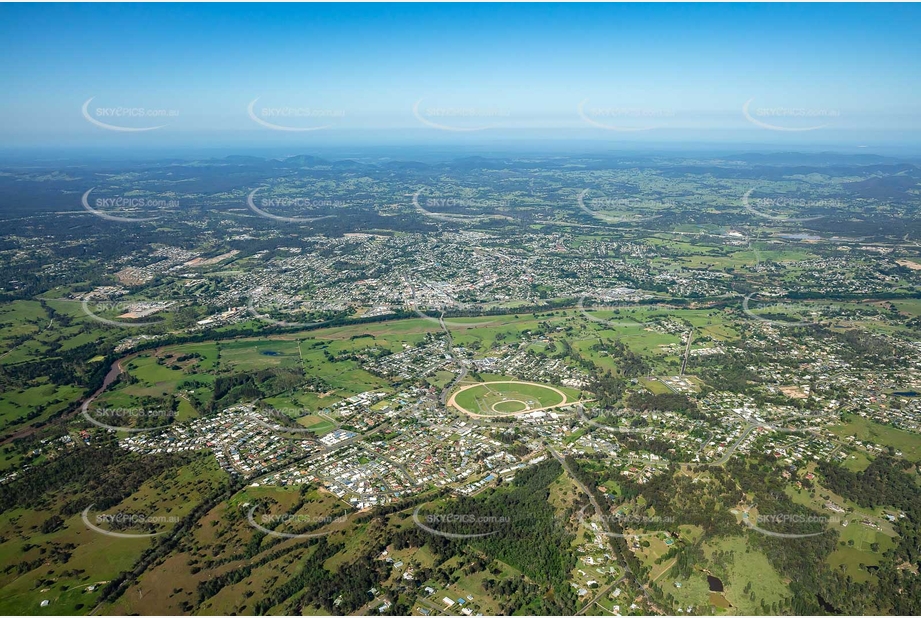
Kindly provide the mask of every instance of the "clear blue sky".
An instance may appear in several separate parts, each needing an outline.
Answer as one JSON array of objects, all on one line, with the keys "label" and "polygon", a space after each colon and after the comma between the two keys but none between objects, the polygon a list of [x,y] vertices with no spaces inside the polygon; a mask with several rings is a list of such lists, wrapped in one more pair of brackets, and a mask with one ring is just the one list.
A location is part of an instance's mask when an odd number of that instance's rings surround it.
[{"label": "clear blue sky", "polygon": [[[470,140],[496,135],[536,135],[548,131],[607,139],[657,139],[834,140],[916,139],[921,126],[921,7],[914,5],[851,4],[575,5],[423,5],[341,4],[335,5],[169,4],[32,5],[0,5],[0,89],[0,141],[20,145],[129,143],[140,145],[238,139],[247,143],[299,143],[362,136],[373,142],[391,135]],[[759,127],[742,116],[742,106],[753,98],[751,108],[796,109],[834,117],[757,116],[774,127],[826,126],[819,130],[786,132]],[[168,119],[104,118],[96,108],[141,107],[175,114]],[[125,127],[166,126],[154,131],[129,133],[102,129],[84,118],[80,107],[92,96],[91,113],[101,121]],[[256,114],[278,126],[328,128],[307,132],[271,130],[250,118],[246,106],[259,96]],[[263,107],[309,109],[329,117],[266,117]],[[418,112],[438,126],[483,129],[451,132],[419,121],[412,108],[421,101]],[[577,111],[582,102],[584,114],[603,125],[644,131],[609,130],[585,121]]]}]

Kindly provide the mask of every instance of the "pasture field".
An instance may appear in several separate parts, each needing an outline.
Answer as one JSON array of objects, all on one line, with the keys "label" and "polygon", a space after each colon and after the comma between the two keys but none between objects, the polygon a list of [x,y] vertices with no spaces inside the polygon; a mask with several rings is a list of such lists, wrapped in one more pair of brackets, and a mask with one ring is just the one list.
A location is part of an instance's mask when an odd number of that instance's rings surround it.
[{"label": "pasture field", "polygon": [[[34,363],[59,364],[62,354],[74,354],[73,349],[87,345],[84,357],[76,363],[89,363],[97,354],[96,350],[114,343],[120,337],[115,330],[84,319],[78,303],[61,301],[47,301],[47,309],[38,301],[17,300],[0,306],[0,367],[23,366]],[[52,385],[45,376],[26,380],[17,388],[8,385],[0,395],[0,432],[5,435],[25,425],[47,421],[51,417],[75,408],[84,394],[84,389],[74,385]],[[83,352],[77,353],[78,358]]]},{"label": "pasture field", "polygon": [[[725,568],[713,573],[723,580],[724,590],[723,596],[733,605],[734,613],[748,615],[763,613],[760,605],[762,601],[770,605],[791,595],[782,578],[771,565],[765,554],[751,548],[745,537],[730,537],[704,543],[704,551],[708,561],[714,562],[717,552],[730,555],[725,561]],[[750,593],[744,593],[746,586],[750,586]]]},{"label": "pasture field", "polygon": [[[834,515],[843,519],[859,518],[872,520],[879,525],[881,530],[893,536],[895,535],[894,528],[883,516],[885,512],[892,511],[883,506],[872,508],[861,507],[855,502],[841,496],[820,485],[815,485],[814,490],[808,491],[788,487],[785,491],[794,502],[805,506],[816,512],[830,517]],[[825,508],[825,503],[830,500],[848,510],[846,515],[833,513]]]},{"label": "pasture field", "polygon": [[[569,342],[581,355],[591,360],[604,369],[614,371],[618,370],[618,362],[603,350],[592,349],[601,340],[607,342],[618,340],[635,352],[646,355],[652,366],[652,373],[665,374],[676,374],[680,365],[684,349],[679,333],[664,332],[657,323],[667,318],[687,323],[695,329],[693,348],[711,347],[717,342],[737,339],[739,334],[728,325],[727,316],[721,311],[706,309],[694,310],[651,307],[629,308],[605,308],[603,304],[595,308],[586,303],[585,308],[587,316],[582,315],[583,324],[592,330],[581,330],[579,338],[570,336]],[[602,324],[596,320],[606,320]]]},{"label": "pasture field", "polygon": [[337,427],[336,423],[326,418],[316,415],[309,415],[299,418],[297,422],[306,428],[320,436],[322,436],[332,431]]},{"label": "pasture field", "polygon": [[317,410],[338,400],[337,398],[328,398],[324,400],[309,401],[306,395],[315,395],[312,393],[299,393],[265,398],[260,403],[274,410],[274,414],[287,416],[303,427],[321,436],[339,427],[336,423],[320,414],[312,413]]},{"label": "pasture field", "polygon": [[836,526],[840,534],[838,546],[827,559],[828,564],[835,569],[843,565],[849,575],[859,582],[869,581],[875,577],[865,568],[879,565],[886,551],[895,547],[896,543],[895,539],[882,531],[861,523],[860,518],[855,518],[850,520],[848,527]]},{"label": "pasture field", "polygon": [[[51,341],[44,329],[49,327],[51,321],[45,309],[37,301],[16,301],[0,306],[0,364],[13,364],[35,358],[35,354],[46,348],[45,344]],[[45,342],[35,340],[43,334]]]},{"label": "pasture field", "polygon": [[853,472],[860,472],[866,469],[871,464],[871,460],[864,452],[856,450],[850,453],[849,453],[847,458],[842,465],[849,470]]},{"label": "pasture field", "polygon": [[453,381],[455,377],[454,373],[447,371],[437,371],[426,379],[428,383],[438,389],[442,389]]},{"label": "pasture field", "polygon": [[907,314],[913,317],[917,317],[921,316],[921,299],[910,299],[906,300],[900,300],[890,301],[897,307],[899,311]]},{"label": "pasture field", "polygon": [[[337,518],[344,506],[331,495],[309,486],[292,488],[251,486],[237,493],[229,500],[218,505],[202,518],[202,525],[194,527],[186,547],[168,557],[160,568],[146,571],[131,588],[102,613],[129,615],[140,613],[166,615],[182,613],[184,604],[196,602],[198,583],[253,564],[253,570],[245,580],[226,587],[203,603],[203,612],[207,614],[252,614],[252,603],[261,599],[266,592],[265,582],[290,574],[292,562],[308,559],[315,549],[302,539],[285,540],[261,535],[248,521],[246,515],[252,506],[257,506],[253,518],[260,525],[283,532],[298,533],[298,521],[302,518]],[[203,549],[216,544],[225,550],[218,559]],[[264,520],[265,515],[287,515],[289,519],[275,524]],[[279,557],[272,558],[269,553],[280,551]],[[331,523],[330,528],[340,527],[346,524]],[[251,560],[243,558],[249,553],[253,556]]]},{"label": "pasture field", "polygon": [[47,382],[22,389],[12,390],[6,390],[0,394],[0,431],[6,432],[27,423],[43,421],[56,414],[70,410],[77,406],[85,390],[72,386],[58,386]]},{"label": "pasture field", "polygon": [[436,320],[430,320],[422,318],[415,319],[409,319],[331,327],[306,332],[298,336],[327,341],[348,341],[356,335],[369,334],[376,338],[387,339],[391,337],[400,341],[411,341],[414,337],[423,338],[425,333],[434,333],[442,330]]},{"label": "pasture field", "polygon": [[[631,538],[627,539],[630,544],[635,540],[640,544],[640,548],[633,551],[640,559],[644,566],[649,567],[649,576],[652,581],[656,581],[671,568],[674,560],[660,560],[669,550],[669,546],[666,545],[664,533],[654,535]],[[643,529],[636,529],[624,528],[624,531],[631,534],[647,534]]]},{"label": "pasture field", "polygon": [[[302,369],[308,377],[316,377],[329,385],[329,393],[297,389],[270,399],[269,404],[277,408],[298,408],[311,411],[326,407],[342,398],[366,391],[385,388],[388,382],[365,371],[357,360],[331,359],[326,354],[346,354],[373,344],[402,350],[402,341],[395,337],[389,342],[364,338],[349,340],[352,335],[335,339],[297,338],[291,335],[279,336],[172,345],[144,352],[127,363],[126,369],[133,379],[131,383],[120,383],[106,391],[94,405],[113,407],[138,407],[143,398],[163,398],[185,390],[194,390],[195,400],[203,404],[210,399],[212,386],[217,376],[279,368]],[[195,406],[184,399],[180,402],[180,417],[194,414]],[[192,388],[188,385],[191,381],[197,382]]]},{"label": "pasture field", "polygon": [[[719,254],[703,254],[684,257],[679,258],[678,260],[684,267],[695,269],[713,269],[722,270],[752,266],[758,263],[758,255],[752,250],[744,250],[721,255]],[[762,260],[765,252],[761,252]]]},{"label": "pasture field", "polygon": [[222,369],[241,371],[249,371],[277,367],[288,367],[300,365],[300,355],[297,341],[277,339],[243,339],[221,342],[219,359]]},{"label": "pasture field", "polygon": [[161,384],[175,383],[182,379],[185,375],[183,371],[171,368],[171,367],[157,362],[160,357],[152,353],[144,353],[129,361],[127,367],[129,372],[142,383],[148,387],[152,387]]},{"label": "pasture field", "polygon": [[[626,312],[621,311],[621,313],[611,312],[600,312],[591,314],[599,318],[611,320],[613,325],[595,325],[600,329],[598,334],[605,337],[618,339],[632,350],[640,354],[656,356],[661,355],[660,346],[672,344],[680,345],[680,338],[676,335],[657,331],[643,324],[629,325],[622,325],[616,323],[624,319]],[[653,315],[641,310],[629,312],[630,318],[647,319]],[[668,314],[661,313],[660,316]]]},{"label": "pasture field", "polygon": [[[43,566],[20,573],[14,568],[0,575],[0,611],[4,614],[54,615],[85,613],[97,603],[103,585],[123,571],[129,570],[142,553],[156,541],[152,537],[117,538],[89,529],[82,520],[80,512],[68,515],[62,510],[71,499],[79,498],[82,488],[73,488],[60,496],[54,496],[40,508],[8,510],[0,515],[0,528],[11,533],[0,539],[0,564],[11,565],[40,561]],[[208,491],[227,478],[212,457],[199,457],[182,467],[168,470],[142,484],[135,492],[120,503],[105,509],[105,514],[128,513],[148,517],[180,518],[189,512]],[[48,532],[41,531],[44,523],[59,513],[62,521],[59,526]],[[105,529],[109,526],[97,520],[95,512],[88,515],[91,523]],[[158,530],[168,530],[174,523],[155,523]],[[131,528],[130,523],[125,533],[145,531]],[[49,600],[47,607],[39,607],[43,600]],[[92,501],[99,496],[87,496]]]},{"label": "pasture field", "polygon": [[[833,515],[848,522],[848,526],[842,526],[840,522],[830,524],[839,533],[839,544],[827,559],[828,564],[834,567],[844,566],[848,574],[857,581],[864,582],[875,577],[859,565],[874,566],[879,564],[885,551],[895,546],[898,538],[893,525],[883,518],[883,514],[888,510],[882,507],[874,509],[864,508],[818,485],[814,494],[804,491],[787,490],[787,494],[796,502],[826,516]],[[837,514],[825,509],[824,505],[829,499],[848,510],[846,514]],[[873,523],[874,527],[863,524],[865,520]],[[874,550],[873,544],[879,545]]]},{"label": "pasture field", "polygon": [[704,613],[710,613],[714,611],[710,604],[709,597],[710,593],[708,584],[705,574],[698,570],[694,570],[688,578],[680,577],[675,577],[671,569],[656,582],[662,589],[665,595],[674,599],[676,604],[683,608],[692,606]]},{"label": "pasture field", "polygon": [[867,440],[883,446],[889,446],[903,453],[904,458],[913,462],[921,462],[921,435],[915,434],[877,423],[856,415],[846,415],[842,418],[846,424],[830,427],[830,431],[843,438],[854,436],[861,440]]},{"label": "pasture field", "polygon": [[[188,390],[190,394],[179,399],[176,419],[182,421],[196,417],[199,413],[197,406],[209,400],[215,375],[205,367],[214,367],[217,351],[213,345],[195,344],[186,348],[182,346],[172,346],[144,352],[125,363],[125,371],[133,378],[129,381],[120,381],[105,391],[92,405],[91,409],[104,408],[160,408],[166,404],[170,396]],[[195,388],[189,388],[186,383],[192,379],[197,383]],[[194,353],[201,354],[202,358],[187,357]],[[190,401],[193,396],[196,403]]]},{"label": "pasture field", "polygon": [[655,395],[668,394],[672,392],[665,384],[657,380],[646,379],[642,379],[638,382],[645,388]]},{"label": "pasture field", "polygon": [[[690,578],[677,578],[671,569],[658,581],[664,592],[678,601],[682,607],[692,606],[703,613],[715,612],[736,615],[756,615],[764,613],[760,604],[763,599],[769,606],[792,595],[781,577],[771,565],[764,553],[752,549],[744,536],[734,537],[722,537],[706,541],[703,545],[705,563],[695,568]],[[704,568],[722,581],[724,589],[722,594],[710,592]],[[674,586],[677,581],[681,587]]]},{"label": "pasture field", "polygon": [[162,353],[180,357],[184,355],[197,354],[202,358],[196,360],[195,369],[200,372],[208,372],[214,370],[218,363],[220,354],[218,343],[214,342],[203,342],[201,343],[194,343],[182,344],[181,349],[170,346],[162,348]]}]

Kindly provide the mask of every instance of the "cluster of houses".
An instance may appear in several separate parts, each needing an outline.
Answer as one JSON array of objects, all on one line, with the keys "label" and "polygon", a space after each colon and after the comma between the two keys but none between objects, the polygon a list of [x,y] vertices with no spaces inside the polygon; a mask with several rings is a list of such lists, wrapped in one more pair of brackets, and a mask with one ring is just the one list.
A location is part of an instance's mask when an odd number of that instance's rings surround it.
[{"label": "cluster of houses", "polygon": [[213,453],[222,468],[233,474],[248,477],[284,464],[288,460],[305,456],[320,449],[317,441],[312,439],[289,440],[276,429],[278,423],[252,410],[252,406],[240,405],[228,408],[213,416],[197,419],[187,424],[172,426],[168,429],[147,433],[141,433],[122,439],[119,444],[128,451],[146,454],[169,453],[209,450]]},{"label": "cluster of houses", "polygon": [[403,351],[374,358],[365,357],[363,367],[372,374],[405,380],[413,380],[431,375],[452,359],[447,347],[446,338],[440,337],[421,346],[413,346],[403,343]]}]

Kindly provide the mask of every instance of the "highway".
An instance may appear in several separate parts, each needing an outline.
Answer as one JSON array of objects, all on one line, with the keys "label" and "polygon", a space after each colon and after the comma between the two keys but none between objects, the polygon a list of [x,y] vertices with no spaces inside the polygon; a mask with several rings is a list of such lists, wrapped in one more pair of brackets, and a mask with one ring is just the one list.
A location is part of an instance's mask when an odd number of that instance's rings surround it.
[{"label": "highway", "polygon": [[454,380],[444,387],[441,392],[439,400],[442,406],[446,406],[448,396],[451,390],[465,378],[468,372],[468,368],[464,362],[458,358],[454,351],[453,344],[453,339],[450,332],[445,323],[443,312],[438,320],[441,327],[445,333],[447,338],[447,348],[452,357],[459,366],[460,370]]}]

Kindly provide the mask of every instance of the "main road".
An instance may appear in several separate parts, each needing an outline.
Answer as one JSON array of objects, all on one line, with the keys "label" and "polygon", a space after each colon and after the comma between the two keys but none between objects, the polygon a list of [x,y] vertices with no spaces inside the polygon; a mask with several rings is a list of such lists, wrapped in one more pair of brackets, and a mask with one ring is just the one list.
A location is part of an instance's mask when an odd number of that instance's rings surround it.
[{"label": "main road", "polygon": [[444,320],[444,313],[442,312],[438,319],[439,323],[445,334],[447,339],[447,348],[452,357],[458,364],[460,369],[456,377],[447,385],[442,389],[439,400],[442,406],[446,406],[448,396],[451,390],[465,378],[468,372],[468,369],[465,362],[457,357],[454,351],[453,344],[453,338]]}]

